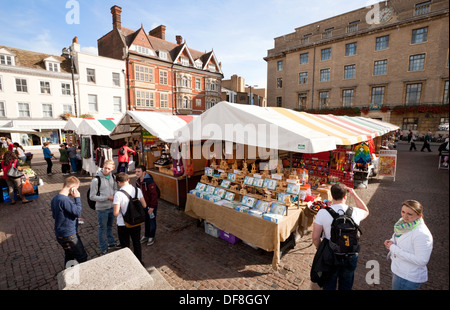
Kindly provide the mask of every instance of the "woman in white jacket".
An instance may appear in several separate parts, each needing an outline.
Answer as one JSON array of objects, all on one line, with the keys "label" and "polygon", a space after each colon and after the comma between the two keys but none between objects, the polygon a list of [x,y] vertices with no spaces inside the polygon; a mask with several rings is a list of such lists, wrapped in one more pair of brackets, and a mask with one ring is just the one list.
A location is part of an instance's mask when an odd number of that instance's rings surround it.
[{"label": "woman in white jacket", "polygon": [[414,290],[419,288],[421,284],[428,280],[427,264],[430,258],[433,246],[433,238],[423,219],[423,206],[418,202],[414,200],[408,200],[402,203],[401,217],[394,226],[394,233],[391,239],[384,242],[385,247],[389,250],[388,258],[391,257],[391,270],[393,274],[392,289],[397,290]]}]

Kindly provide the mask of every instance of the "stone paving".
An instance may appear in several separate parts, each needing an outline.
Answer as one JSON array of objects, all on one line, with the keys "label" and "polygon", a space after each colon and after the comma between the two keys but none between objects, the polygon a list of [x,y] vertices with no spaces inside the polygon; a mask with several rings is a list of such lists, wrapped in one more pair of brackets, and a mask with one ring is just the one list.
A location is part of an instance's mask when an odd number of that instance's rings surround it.
[{"label": "stone paving", "polygon": [[[203,226],[198,226],[196,221],[175,206],[160,200],[158,215],[156,240],[153,246],[143,245],[143,260],[147,267],[154,266],[175,289],[186,290],[319,290],[318,286],[312,283],[309,278],[310,268],[315,251],[310,233],[302,237],[295,247],[283,254],[280,270],[274,271],[271,266],[272,253],[254,249],[242,242],[232,245],[221,239],[212,237],[204,232]],[[416,199],[424,205],[425,220],[434,237],[434,248],[429,265],[429,281],[420,288],[424,290],[449,290],[449,187],[448,170],[437,170],[437,146],[433,145],[433,152],[409,152],[407,144],[399,144],[398,149],[398,164],[396,180],[376,178],[370,180],[368,189],[355,190],[369,206],[371,213],[362,224],[362,248],[355,276],[354,290],[389,290],[391,286],[391,274],[383,242],[391,236],[394,222],[400,217],[401,202],[407,199]],[[53,225],[49,202],[62,186],[64,178],[60,172],[60,164],[55,162],[52,176],[47,176],[45,163],[40,155],[40,151],[36,149],[32,167],[44,181],[44,185],[39,187],[39,198],[32,203],[25,205],[17,203],[14,207],[7,203],[0,203],[0,290],[57,290],[56,275],[63,269],[64,253],[54,238]],[[96,213],[87,206],[86,193],[91,177],[77,174],[82,183],[80,190],[82,194],[84,224],[80,226],[79,232],[90,259],[100,255],[97,238],[97,224]],[[379,268],[380,284],[367,284],[366,275],[372,281],[371,272]]]}]

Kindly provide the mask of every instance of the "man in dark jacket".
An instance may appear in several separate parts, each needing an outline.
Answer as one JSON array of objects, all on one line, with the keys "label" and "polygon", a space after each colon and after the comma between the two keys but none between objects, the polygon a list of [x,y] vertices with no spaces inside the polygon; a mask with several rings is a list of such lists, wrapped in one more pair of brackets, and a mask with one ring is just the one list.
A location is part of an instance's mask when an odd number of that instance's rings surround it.
[{"label": "man in dark jacket", "polygon": [[140,188],[142,192],[147,205],[147,214],[146,214],[144,235],[141,239],[141,243],[147,242],[147,245],[153,245],[156,231],[156,218],[158,202],[158,196],[157,187],[151,175],[146,172],[146,167],[142,165],[137,166],[135,171],[137,180],[136,183],[136,187]]}]

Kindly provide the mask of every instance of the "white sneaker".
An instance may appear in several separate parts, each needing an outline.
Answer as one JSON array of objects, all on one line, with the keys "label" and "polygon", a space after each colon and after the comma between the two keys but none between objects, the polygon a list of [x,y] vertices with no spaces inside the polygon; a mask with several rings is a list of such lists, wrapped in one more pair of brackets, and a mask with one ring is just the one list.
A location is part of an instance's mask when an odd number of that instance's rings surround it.
[{"label": "white sneaker", "polygon": [[144,236],[140,239],[140,243],[144,243],[148,241],[149,239],[150,238]]},{"label": "white sneaker", "polygon": [[147,246],[149,246],[153,244],[154,244],[154,238],[148,238]]}]

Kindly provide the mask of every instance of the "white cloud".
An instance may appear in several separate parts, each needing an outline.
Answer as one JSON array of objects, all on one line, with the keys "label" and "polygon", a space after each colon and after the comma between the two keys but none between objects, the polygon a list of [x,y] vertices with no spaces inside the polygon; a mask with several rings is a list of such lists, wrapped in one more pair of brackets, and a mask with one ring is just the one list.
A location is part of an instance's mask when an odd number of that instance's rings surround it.
[{"label": "white cloud", "polygon": [[87,46],[85,47],[81,47],[81,52],[94,55],[98,56],[98,49],[97,47]]}]

